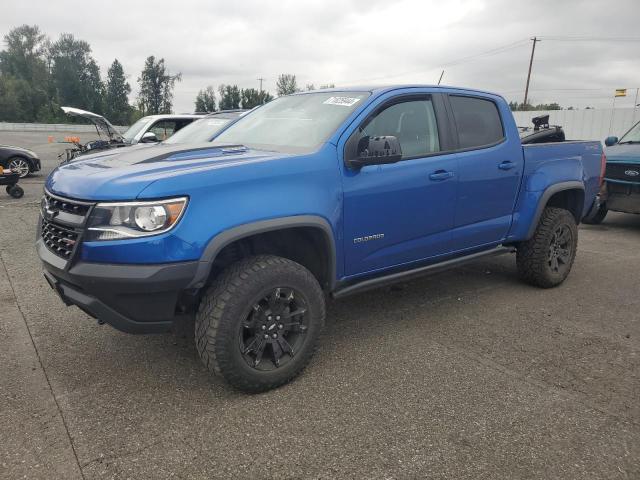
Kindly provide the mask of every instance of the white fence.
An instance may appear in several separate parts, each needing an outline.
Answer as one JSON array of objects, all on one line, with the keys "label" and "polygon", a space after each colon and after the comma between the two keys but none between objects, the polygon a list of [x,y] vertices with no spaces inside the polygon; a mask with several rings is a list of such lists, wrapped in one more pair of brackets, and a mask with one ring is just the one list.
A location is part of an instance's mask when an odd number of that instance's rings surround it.
[{"label": "white fence", "polygon": [[[26,123],[14,123],[0,122],[0,131],[10,131],[27,132],[31,131],[44,132],[75,132],[79,133],[86,132],[96,132],[96,128],[94,125],[78,124],[48,124]],[[129,128],[126,126],[114,126],[121,134]]]},{"label": "white fence", "polygon": [[559,125],[563,127],[567,139],[578,140],[598,140],[603,141],[607,136],[614,135],[620,137],[640,119],[640,108],[636,110],[632,108],[619,108],[615,109],[595,109],[540,111],[521,111],[513,112],[517,125],[521,127],[532,126],[531,119],[537,116],[549,114],[549,121],[551,125]]},{"label": "white fence", "polygon": [[[532,126],[531,119],[536,116],[550,114],[550,124],[559,125],[564,128],[567,139],[594,140],[603,141],[608,135],[614,135],[619,137],[640,120],[640,109],[626,108],[619,108],[615,109],[606,109],[535,111],[513,112],[518,127]],[[91,125],[75,124],[46,124],[24,123],[12,123],[0,122],[0,131],[31,131],[54,132],[95,132],[95,127]],[[129,127],[126,126],[116,126],[117,130],[122,133]]]}]

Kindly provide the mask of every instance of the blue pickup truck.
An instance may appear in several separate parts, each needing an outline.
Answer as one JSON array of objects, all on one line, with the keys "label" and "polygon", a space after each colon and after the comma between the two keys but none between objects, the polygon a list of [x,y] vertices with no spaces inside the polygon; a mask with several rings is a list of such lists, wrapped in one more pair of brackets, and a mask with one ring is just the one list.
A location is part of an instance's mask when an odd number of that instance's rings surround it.
[{"label": "blue pickup truck", "polygon": [[257,393],[284,384],[300,373],[312,356],[325,318],[325,301],[494,255],[515,252],[517,269],[523,281],[546,289],[561,284],[568,275],[576,253],[579,221],[593,208],[601,184],[604,156],[599,142],[572,141],[522,146],[509,106],[501,96],[476,90],[430,86],[400,86],[307,92],[279,98],[255,110],[222,131],[212,143],[165,145],[136,150],[108,150],[57,168],[46,181],[36,244],[46,279],[67,305],[76,305],[91,316],[127,333],[167,332],[181,319],[195,317],[195,342],[205,366],[241,390]]}]

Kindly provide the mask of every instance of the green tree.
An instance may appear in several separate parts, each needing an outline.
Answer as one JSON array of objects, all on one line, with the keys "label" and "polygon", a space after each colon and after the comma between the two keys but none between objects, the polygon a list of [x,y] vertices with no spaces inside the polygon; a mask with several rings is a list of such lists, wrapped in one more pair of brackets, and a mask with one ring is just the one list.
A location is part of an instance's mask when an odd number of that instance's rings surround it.
[{"label": "green tree", "polygon": [[292,74],[281,74],[278,78],[276,85],[277,95],[280,96],[287,95],[295,93],[299,91],[297,83],[296,76]]},{"label": "green tree", "polygon": [[105,89],[100,77],[100,72],[97,64],[91,55],[91,48],[87,42],[76,38],[71,34],[63,33],[51,47],[51,54],[53,62],[52,75],[57,102],[61,105],[67,105],[90,110],[96,113],[104,113],[104,101]]},{"label": "green tree", "polygon": [[253,88],[241,89],[241,107],[244,109],[250,109],[268,102],[272,100],[273,98],[268,92],[264,91],[260,91],[256,89]]},{"label": "green tree", "polygon": [[218,89],[220,98],[219,103],[219,109],[222,110],[236,109],[240,108],[241,98],[241,93],[237,85],[227,85],[221,84]]},{"label": "green tree", "polygon": [[170,75],[166,69],[163,57],[157,61],[154,56],[150,56],[146,59],[144,67],[138,80],[140,87],[138,98],[138,105],[139,109],[144,115],[168,113],[171,113],[173,101],[173,91],[175,83],[181,80],[181,73],[174,75]]},{"label": "green tree", "polygon": [[44,56],[47,39],[37,26],[23,25],[13,29],[3,37],[6,49],[0,53],[0,77],[2,81],[0,87],[0,120],[19,121],[31,122],[37,120],[43,110],[45,113],[48,100],[48,71]]},{"label": "green tree", "polygon": [[213,86],[208,86],[204,89],[199,91],[196,97],[195,104],[195,112],[214,112],[216,109],[216,98],[215,91]]},{"label": "green tree", "polygon": [[128,96],[132,90],[126,79],[122,65],[116,58],[109,68],[107,75],[105,102],[107,116],[111,122],[117,125],[127,125],[130,120],[131,112],[131,107],[129,103]]}]

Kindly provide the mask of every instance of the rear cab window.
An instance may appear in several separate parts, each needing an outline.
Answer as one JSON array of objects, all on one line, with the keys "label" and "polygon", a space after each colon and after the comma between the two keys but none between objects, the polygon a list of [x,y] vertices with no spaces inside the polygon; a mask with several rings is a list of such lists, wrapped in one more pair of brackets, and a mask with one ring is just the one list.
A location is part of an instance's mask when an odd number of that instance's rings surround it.
[{"label": "rear cab window", "polygon": [[484,98],[458,95],[449,95],[449,100],[456,125],[460,150],[481,148],[495,145],[506,139],[498,107],[492,100]]}]

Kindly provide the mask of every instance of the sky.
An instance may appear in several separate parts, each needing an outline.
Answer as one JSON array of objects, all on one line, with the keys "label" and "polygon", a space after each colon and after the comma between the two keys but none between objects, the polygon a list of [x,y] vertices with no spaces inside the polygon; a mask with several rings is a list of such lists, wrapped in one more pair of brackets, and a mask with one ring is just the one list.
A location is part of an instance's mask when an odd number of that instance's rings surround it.
[{"label": "sky", "polygon": [[531,104],[557,102],[564,106],[610,108],[615,88],[629,88],[627,97],[616,99],[616,107],[633,107],[640,82],[640,31],[640,0],[590,1],[556,0],[383,0],[255,0],[211,1],[199,0],[109,1],[31,0],[20,2],[1,0],[0,37],[21,24],[36,24],[53,39],[65,31],[89,42],[104,77],[111,62],[116,57],[123,65],[133,90],[130,101],[135,101],[139,73],[148,55],[164,58],[171,73],[182,73],[182,81],[175,86],[174,112],[192,112],[197,91],[209,85],[236,84],[242,88],[258,88],[260,77],[264,78],[263,88],[275,94],[275,83],[280,73],[295,73],[299,86],[329,84],[340,86],[420,83],[435,84],[444,70],[442,84],[482,89],[499,93],[509,100],[523,101],[533,35],[542,39],[536,46],[529,96]]}]

